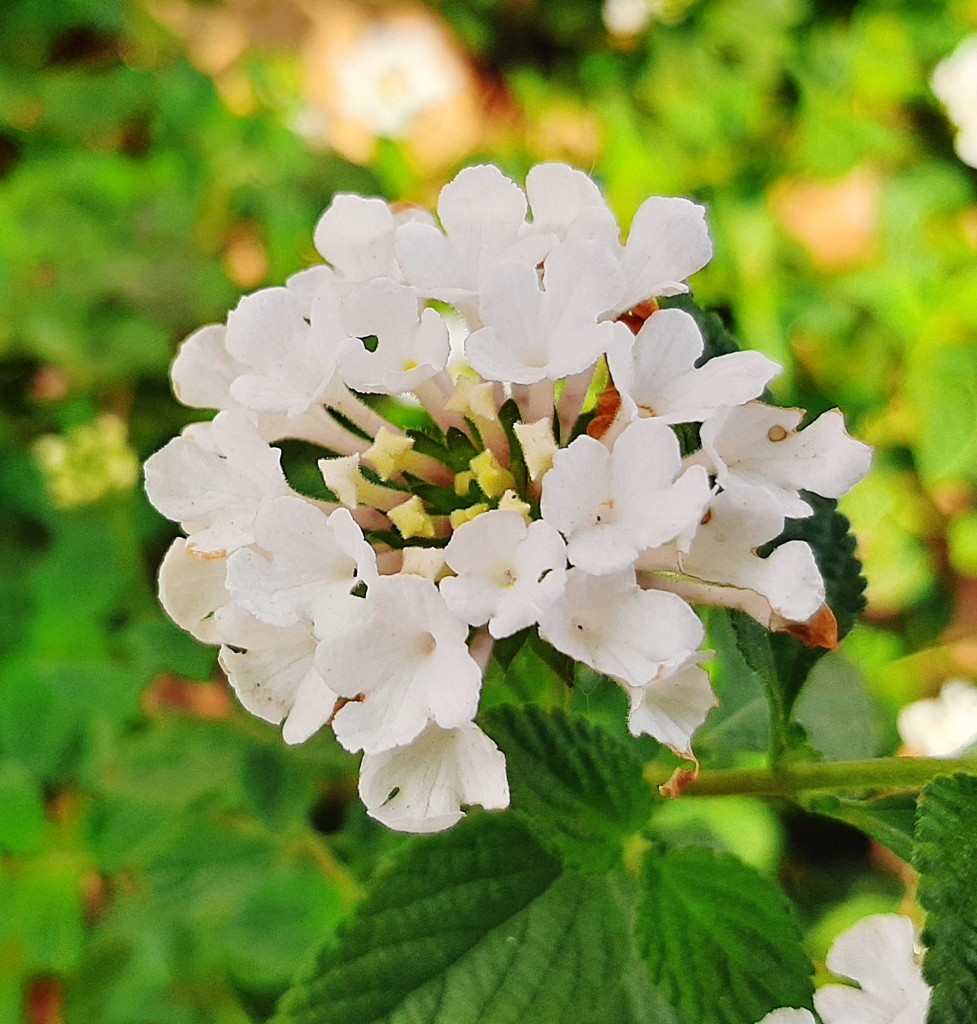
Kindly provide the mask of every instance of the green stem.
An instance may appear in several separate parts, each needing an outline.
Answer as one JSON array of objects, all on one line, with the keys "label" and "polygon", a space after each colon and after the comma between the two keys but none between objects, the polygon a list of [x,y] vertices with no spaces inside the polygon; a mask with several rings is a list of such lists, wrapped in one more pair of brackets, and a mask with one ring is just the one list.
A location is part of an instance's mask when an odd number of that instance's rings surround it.
[{"label": "green stem", "polygon": [[[883,789],[894,790],[919,790],[938,776],[960,772],[977,776],[977,762],[972,758],[882,758],[862,761],[788,764],[773,768],[702,771],[696,780],[686,784],[682,790],[682,796],[750,795],[789,796],[804,792],[853,792]],[[656,786],[666,782],[658,770],[646,772],[648,782]]]}]

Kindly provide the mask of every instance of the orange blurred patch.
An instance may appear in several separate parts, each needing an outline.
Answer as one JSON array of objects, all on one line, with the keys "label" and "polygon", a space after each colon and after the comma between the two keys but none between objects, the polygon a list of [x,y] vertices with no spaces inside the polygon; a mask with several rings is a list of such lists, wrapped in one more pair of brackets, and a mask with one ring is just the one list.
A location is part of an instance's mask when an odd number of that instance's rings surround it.
[{"label": "orange blurred patch", "polygon": [[207,719],[225,719],[229,717],[232,709],[231,697],[226,687],[217,683],[202,683],[190,681],[168,673],[156,677],[144,693],[142,701],[143,709],[150,716],[165,710],[173,710],[195,717]]},{"label": "orange blurred patch", "polygon": [[773,186],[768,197],[771,208],[785,231],[805,248],[813,261],[820,269],[830,272],[839,271],[862,264],[872,258],[877,240],[881,183],[876,173],[867,168],[856,168],[844,177],[830,183],[808,179],[782,179]]}]

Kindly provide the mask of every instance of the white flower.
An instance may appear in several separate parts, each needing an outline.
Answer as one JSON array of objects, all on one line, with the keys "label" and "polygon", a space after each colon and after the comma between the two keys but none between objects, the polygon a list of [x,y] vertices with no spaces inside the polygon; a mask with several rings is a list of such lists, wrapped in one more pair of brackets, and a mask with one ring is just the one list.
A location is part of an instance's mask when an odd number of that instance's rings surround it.
[{"label": "white flower", "polygon": [[694,652],[686,660],[640,687],[626,686],[631,705],[628,721],[630,733],[636,737],[646,733],[685,757],[692,758],[691,739],[696,730],[703,724],[710,710],[719,703],[711,685],[708,673],[701,666],[701,662],[713,656],[708,652]]},{"label": "white flower", "polygon": [[293,417],[301,415],[323,400],[335,373],[337,347],[343,336],[338,333],[335,316],[322,299],[313,305],[311,322],[307,319],[302,298],[295,290],[278,287],[261,290],[242,299],[228,317],[225,344],[228,354],[251,371],[239,374],[229,386],[232,397],[246,407],[260,413],[281,412]]},{"label": "white flower", "polygon": [[286,496],[266,502],[259,510],[254,525],[255,545],[262,550],[242,549],[230,556],[227,565],[227,587],[235,603],[271,625],[290,626],[303,622],[315,622],[317,636],[332,630],[329,623],[347,609],[351,590],[360,582],[373,583],[377,574],[375,553],[346,508],[339,508],[328,515],[304,499]]},{"label": "white flower", "polygon": [[641,687],[683,662],[701,644],[704,634],[702,623],[686,603],[673,594],[641,590],[636,584],[633,570],[592,577],[576,567],[568,572],[565,591],[540,619],[539,630],[541,637],[565,654],[632,687]]},{"label": "white flower", "polygon": [[506,637],[535,623],[561,593],[565,582],[566,546],[556,529],[540,519],[528,525],[518,512],[494,510],[482,514],[455,531],[445,551],[445,560],[458,575],[441,580],[440,591],[449,609],[462,620],[476,626],[488,624],[491,635],[496,638]]},{"label": "white flower", "polygon": [[405,136],[417,116],[449,99],[464,87],[464,79],[441,31],[434,25],[418,19],[390,20],[371,25],[356,45],[345,52],[335,69],[337,91],[336,104],[342,116],[363,124],[373,135],[392,138]]},{"label": "white flower", "polygon": [[[931,992],[923,977],[916,950],[917,933],[909,918],[894,913],[867,917],[838,937],[828,953],[827,966],[834,973],[857,983],[859,987],[844,985],[826,985],[815,993],[814,1003],[823,1024],[925,1024]],[[814,1024],[814,1017],[807,1009],[777,1009],[766,1016],[758,1024]]]},{"label": "white flower", "polygon": [[[742,602],[732,592],[727,603],[717,593],[711,602],[741,607],[768,626],[777,618],[796,623],[808,622],[819,611],[825,600],[824,583],[810,546],[799,540],[784,542],[766,557],[757,555],[757,549],[781,534],[785,521],[776,501],[766,492],[736,486],[713,498],[685,553],[677,545],[643,554],[638,563],[638,571],[675,573],[757,595],[762,599],[759,603]],[[681,581],[647,579],[642,582],[682,592]],[[696,590],[686,591],[691,600],[696,600]]]},{"label": "white flower", "polygon": [[233,608],[221,616],[218,629],[226,645],[221,648],[220,663],[241,704],[255,716],[274,724],[284,721],[283,737],[288,744],[303,743],[329,720],[339,699],[338,695],[326,685],[315,661],[317,642],[307,624],[281,628],[267,625]]},{"label": "white flower", "polygon": [[826,1024],[925,1024],[931,991],[923,978],[915,948],[917,936],[912,922],[906,917],[894,913],[867,917],[838,937],[828,954],[827,967],[834,973],[857,983],[859,988],[842,985],[828,985],[815,993],[815,1007]]},{"label": "white flower", "polygon": [[721,413],[705,422],[701,429],[702,450],[695,458],[716,473],[719,484],[726,487],[736,483],[764,490],[775,498],[785,517],[802,518],[812,514],[811,506],[798,495],[802,489],[830,498],[839,498],[867,474],[873,454],[868,446],[851,438],[845,429],[843,418],[838,410],[827,411],[803,430],[797,429],[804,415],[802,410],[771,407],[760,402],[750,402]]},{"label": "white flower", "polygon": [[616,220],[593,183],[582,173],[562,164],[542,164],[532,169],[527,177],[527,189],[537,230],[555,233],[556,237],[579,242],[594,240],[608,248],[620,267],[625,283],[623,291],[601,314],[614,315],[624,312],[654,297],[675,295],[689,291],[685,281],[712,258],[712,244],[706,225],[704,208],[684,198],[654,197],[645,201],[635,214],[626,244],[622,246]]},{"label": "white flower", "polygon": [[955,756],[977,743],[977,687],[965,680],[952,680],[945,683],[937,697],[914,702],[901,709],[898,718],[898,729],[904,743],[912,753],[922,756],[941,757]]},{"label": "white flower", "polygon": [[508,807],[509,793],[504,757],[492,740],[472,722],[455,729],[444,730],[430,724],[410,745],[372,754],[363,754],[358,791],[370,815],[392,829],[417,833],[435,832],[450,828],[464,816],[460,806],[478,804],[489,810]]},{"label": "white flower", "polygon": [[767,385],[782,370],[777,364],[757,352],[737,352],[715,357],[699,369],[694,366],[704,350],[704,341],[695,320],[686,312],[676,309],[661,309],[648,318],[632,341],[622,335],[615,337],[608,354],[608,364],[614,383],[621,395],[629,417],[637,414],[655,416],[668,423],[701,422],[726,407],[741,404],[759,396]]},{"label": "white flower", "polygon": [[148,459],[145,465],[146,492],[151,503],[166,517],[179,522],[187,534],[190,548],[197,552],[217,556],[253,542],[254,519],[262,502],[291,492],[280,466],[280,451],[267,445],[250,421],[233,411],[223,411],[210,424],[199,424],[173,440]]},{"label": "white flower", "polygon": [[599,316],[619,298],[623,287],[621,272],[609,249],[597,241],[562,243],[545,258],[541,284],[535,267],[515,262],[501,263],[487,274],[481,301],[481,318],[486,326],[470,335],[464,347],[471,366],[486,379],[522,384],[561,379],[584,370],[605,353],[617,333],[631,334],[623,323],[598,322]]},{"label": "white flower", "polygon": [[396,214],[384,200],[349,194],[337,194],[319,220],[314,233],[315,247],[330,264],[343,282],[360,282],[387,276],[401,282],[403,275],[396,258],[394,246],[395,229],[399,224],[414,222],[433,224],[433,218],[425,211],[413,207]]},{"label": "white flower", "polygon": [[688,291],[687,279],[711,259],[713,251],[705,219],[705,208],[686,199],[671,197],[652,197],[641,205],[633,218],[627,242],[620,259],[627,284],[625,292],[614,308],[614,312],[624,312],[653,297],[680,294]]},{"label": "white flower", "polygon": [[592,574],[615,572],[633,564],[640,551],[667,543],[698,521],[711,495],[707,475],[701,467],[692,467],[683,472],[678,441],[669,426],[648,418],[631,423],[617,439],[611,452],[600,442],[584,434],[556,453],[552,468],[543,478],[541,510],[544,519],[559,529],[567,539],[569,561]]},{"label": "white flower", "polygon": [[349,750],[375,753],[411,743],[431,720],[444,729],[457,728],[475,718],[481,682],[481,671],[467,650],[467,626],[451,614],[432,581],[412,574],[380,577],[369,589],[366,598],[356,601],[342,629],[319,645],[317,663],[327,684],[349,700],[336,715],[333,725],[338,741]]},{"label": "white flower", "polygon": [[495,167],[481,165],[464,169],[440,193],[437,211],[445,234],[432,225],[411,223],[400,226],[395,234],[395,251],[407,280],[430,296],[454,304],[473,328],[479,324],[479,292],[484,283],[486,273],[503,261],[516,261],[533,268],[545,255],[552,243],[552,239],[536,236],[521,237],[526,224],[527,200],[522,190]]},{"label": "white flower", "polygon": [[955,140],[956,152],[964,162],[973,167],[977,167],[977,36],[969,36],[960,43],[952,54],[939,63],[934,70],[931,81],[933,91],[946,107],[947,115],[959,130]]},{"label": "white flower", "polygon": [[[447,324],[433,308],[420,311],[416,291],[388,278],[378,278],[364,284],[347,295],[342,302],[342,323],[350,340],[344,342],[338,358],[339,373],[347,385],[361,392],[399,394],[412,390],[445,368],[450,350]],[[376,344],[372,351],[360,339],[375,338]]]}]

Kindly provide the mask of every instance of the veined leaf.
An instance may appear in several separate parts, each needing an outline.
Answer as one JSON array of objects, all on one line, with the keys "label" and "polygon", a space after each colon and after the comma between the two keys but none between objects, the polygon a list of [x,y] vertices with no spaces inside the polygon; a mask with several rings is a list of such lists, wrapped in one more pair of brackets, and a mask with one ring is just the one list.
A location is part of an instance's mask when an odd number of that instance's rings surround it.
[{"label": "veined leaf", "polygon": [[601,1020],[600,1010],[620,998],[620,986],[629,956],[626,919],[607,880],[564,872],[512,816],[478,816],[452,832],[417,842],[381,881],[339,933],[338,942],[325,948],[282,1000],[273,1024],[498,1024],[532,1020],[533,1024],[564,1024],[568,1018]]}]

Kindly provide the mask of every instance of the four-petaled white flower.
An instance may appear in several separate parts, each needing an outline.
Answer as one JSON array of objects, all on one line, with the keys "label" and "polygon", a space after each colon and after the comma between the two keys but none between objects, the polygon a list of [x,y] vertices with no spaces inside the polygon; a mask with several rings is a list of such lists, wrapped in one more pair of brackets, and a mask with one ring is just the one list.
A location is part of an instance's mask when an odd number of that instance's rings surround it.
[{"label": "four-petaled white flower", "polygon": [[528,524],[518,512],[494,510],[482,514],[455,531],[445,551],[446,562],[456,574],[441,580],[440,589],[448,608],[462,620],[476,626],[487,624],[492,637],[503,638],[534,624],[562,593],[566,574],[566,546],[558,531],[542,519]]},{"label": "four-petaled white flower", "polygon": [[613,449],[584,434],[556,453],[551,470],[543,478],[541,515],[567,537],[569,562],[593,574],[615,572],[631,566],[642,551],[664,545],[695,524],[702,515],[711,494],[707,473],[696,465],[684,470],[678,442],[668,425],[651,420],[638,420],[629,425],[614,443]]},{"label": "four-petaled white flower", "polygon": [[337,712],[333,724],[337,739],[348,749],[376,753],[412,742],[431,720],[444,729],[455,729],[474,719],[481,685],[481,671],[466,647],[467,627],[450,612],[433,582],[415,575],[380,576],[369,588],[366,597],[352,605],[343,628],[324,640],[317,649],[317,664],[326,684],[349,701]]}]

